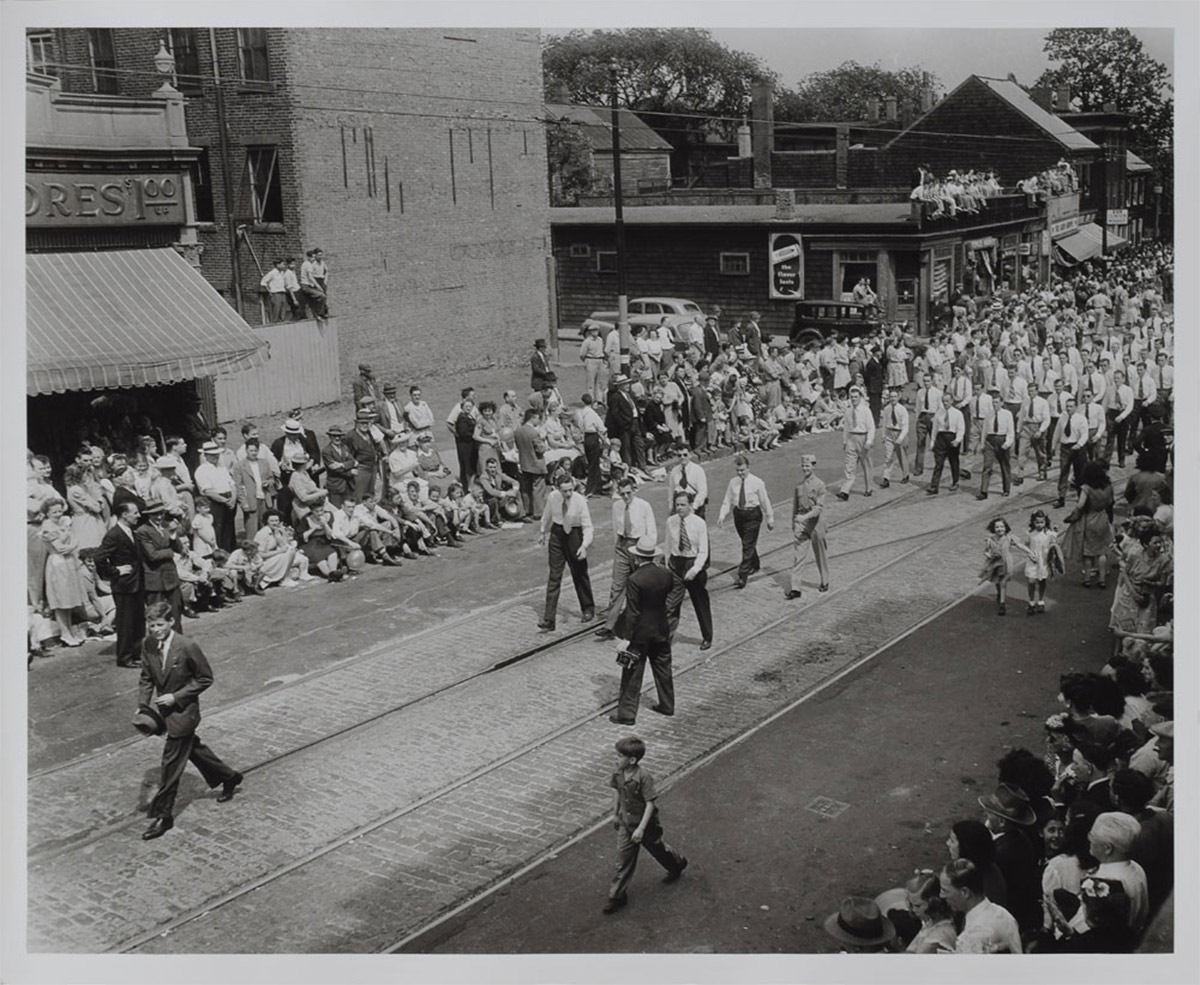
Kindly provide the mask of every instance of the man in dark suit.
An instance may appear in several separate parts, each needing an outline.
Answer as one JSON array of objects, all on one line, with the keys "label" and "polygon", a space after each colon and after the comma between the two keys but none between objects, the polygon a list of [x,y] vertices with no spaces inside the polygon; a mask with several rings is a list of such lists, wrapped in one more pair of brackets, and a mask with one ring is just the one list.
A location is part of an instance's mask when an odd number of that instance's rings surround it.
[{"label": "man in dark suit", "polygon": [[137,540],[143,567],[143,586],[147,605],[160,601],[167,604],[172,614],[174,630],[181,633],[182,598],[172,542],[174,537],[169,528],[171,518],[161,503],[150,503],[146,511],[149,521],[138,528],[135,535]]},{"label": "man in dark suit", "polygon": [[704,334],[704,354],[706,363],[710,363],[720,355],[721,349],[721,342],[717,318],[710,315],[705,319]]},{"label": "man in dark suit", "polygon": [[626,582],[626,604],[615,634],[629,641],[628,649],[623,652],[621,686],[617,712],[609,718],[614,724],[631,725],[635,723],[645,665],[649,660],[658,695],[658,703],[652,706],[653,711],[668,716],[675,714],[671,646],[671,613],[678,611],[686,591],[683,581],[667,568],[653,563],[657,550],[654,537],[644,537],[629,549],[629,555],[637,566]]},{"label": "man in dark suit", "polygon": [[519,481],[523,508],[526,516],[535,519],[540,516],[545,502],[547,469],[544,457],[545,444],[537,429],[542,414],[535,408],[525,410],[522,425],[515,430],[514,439],[517,448],[520,474]]},{"label": "man in dark suit", "polygon": [[534,350],[530,358],[531,372],[531,379],[530,386],[531,390],[540,392],[544,389],[547,376],[552,375],[552,371],[547,357],[547,342],[543,337],[534,341]]},{"label": "man in dark suit", "polygon": [[140,516],[139,505],[130,499],[117,508],[117,522],[104,534],[95,559],[97,574],[109,582],[115,607],[116,662],[119,667],[140,667],[139,647],[145,632],[143,585],[143,568],[140,549],[135,532]]},{"label": "man in dark suit", "polygon": [[1013,916],[1022,931],[1034,930],[1041,927],[1043,918],[1041,903],[1041,877],[1028,831],[1036,821],[1036,815],[1024,791],[1010,784],[1000,784],[994,793],[977,798],[985,813],[985,823],[992,833],[996,865],[1004,877],[1007,893],[1005,907]]},{"label": "man in dark suit", "polygon": [[201,719],[198,696],[213,683],[212,670],[204,654],[195,642],[172,631],[170,607],[159,601],[146,607],[147,636],[142,647],[139,705],[144,708],[154,707],[162,718],[166,735],[163,753],[161,781],[148,813],[154,820],[142,836],[145,841],[160,837],[174,826],[173,809],[182,773],[189,760],[198,768],[210,788],[222,785],[219,803],[230,800],[244,776],[226,764],[200,740],[195,731]]},{"label": "man in dark suit", "polygon": [[880,351],[879,346],[872,346],[869,351],[869,356],[863,367],[863,377],[867,393],[869,406],[876,424],[880,424],[885,375],[883,366],[879,359]]},{"label": "man in dark suit", "polygon": [[621,456],[626,465],[640,468],[644,462],[644,441],[639,410],[630,391],[630,378],[623,374],[617,374],[610,380],[605,423],[610,438],[617,438],[621,443]]}]

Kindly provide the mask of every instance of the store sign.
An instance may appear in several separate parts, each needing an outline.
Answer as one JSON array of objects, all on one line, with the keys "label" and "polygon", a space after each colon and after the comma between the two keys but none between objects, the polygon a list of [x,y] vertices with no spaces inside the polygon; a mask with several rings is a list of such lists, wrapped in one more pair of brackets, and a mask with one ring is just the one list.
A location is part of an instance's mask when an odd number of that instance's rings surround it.
[{"label": "store sign", "polygon": [[27,227],[75,227],[139,224],[183,225],[186,221],[182,173],[159,173],[128,175],[93,173],[27,172],[25,187],[25,214]]},{"label": "store sign", "polygon": [[1129,212],[1125,207],[1120,209],[1109,209],[1107,212],[1107,224],[1113,226],[1126,225],[1129,221]]},{"label": "store sign", "polygon": [[1058,239],[1074,231],[1080,223],[1080,216],[1076,215],[1060,220],[1051,223],[1049,229],[1050,235],[1052,239]]},{"label": "store sign", "polygon": [[798,300],[803,298],[803,256],[800,235],[791,233],[771,233],[769,239],[770,280],[769,289],[769,297],[773,299],[789,299]]}]

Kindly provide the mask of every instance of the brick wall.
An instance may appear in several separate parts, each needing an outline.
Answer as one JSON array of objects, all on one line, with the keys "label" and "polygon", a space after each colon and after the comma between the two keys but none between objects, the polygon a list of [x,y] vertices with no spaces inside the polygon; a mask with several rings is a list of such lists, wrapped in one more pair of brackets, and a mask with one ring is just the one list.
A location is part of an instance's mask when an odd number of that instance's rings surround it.
[{"label": "brick wall", "polygon": [[835,187],[836,152],[832,150],[817,150],[815,151],[771,152],[773,184],[775,188],[809,187]]},{"label": "brick wall", "polygon": [[[622,181],[623,192],[627,195],[636,195],[641,188],[669,188],[671,184],[670,152],[639,152],[623,151],[621,157]],[[597,178],[608,183],[605,187],[611,188],[612,176],[612,154],[595,153],[593,157],[594,171]]]}]

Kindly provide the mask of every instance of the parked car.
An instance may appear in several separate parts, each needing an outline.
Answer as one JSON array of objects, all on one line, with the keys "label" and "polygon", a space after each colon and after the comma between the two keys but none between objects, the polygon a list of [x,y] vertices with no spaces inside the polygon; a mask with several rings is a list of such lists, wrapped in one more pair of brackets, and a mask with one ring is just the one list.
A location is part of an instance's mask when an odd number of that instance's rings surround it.
[{"label": "parked car", "polygon": [[[703,316],[703,312],[699,305],[688,299],[665,297],[644,297],[631,299],[628,303],[628,313],[630,325],[641,325],[648,328],[657,327],[665,316],[671,326],[691,321],[698,315]],[[603,336],[616,323],[618,312],[613,310],[593,312],[582,324],[578,338],[574,338],[574,333],[560,332],[559,337],[563,342],[581,340],[584,332],[593,325],[599,326]]]},{"label": "parked car", "polygon": [[867,306],[858,303],[832,300],[814,299],[801,301],[796,304],[794,321],[790,336],[790,341],[798,341],[802,344],[811,341],[821,341],[835,332],[850,337],[866,334],[876,330],[881,323],[877,317],[868,315]]}]

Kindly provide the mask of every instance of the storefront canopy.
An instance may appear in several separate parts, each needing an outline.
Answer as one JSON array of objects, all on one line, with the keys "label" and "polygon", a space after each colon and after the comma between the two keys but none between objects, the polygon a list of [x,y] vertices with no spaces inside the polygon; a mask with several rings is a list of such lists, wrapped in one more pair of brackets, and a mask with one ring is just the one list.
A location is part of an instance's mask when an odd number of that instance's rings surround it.
[{"label": "storefront canopy", "polygon": [[[1068,235],[1054,242],[1059,262],[1067,266],[1073,266],[1097,256],[1102,252],[1103,240],[1103,233],[1099,225],[1092,222],[1079,227]],[[1109,231],[1107,239],[1107,244],[1110,251],[1124,245],[1127,240]]]},{"label": "storefront canopy", "polygon": [[140,250],[85,253],[27,254],[27,394],[32,395],[72,391],[159,385],[231,373],[266,363],[270,348],[175,249]]}]

